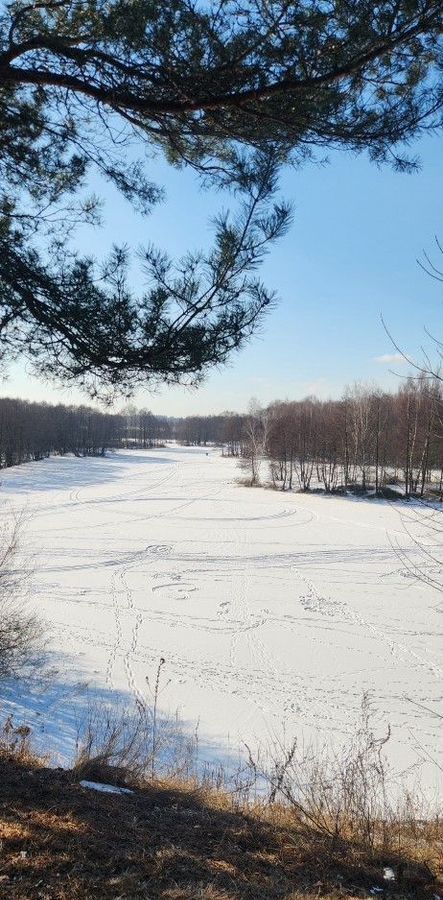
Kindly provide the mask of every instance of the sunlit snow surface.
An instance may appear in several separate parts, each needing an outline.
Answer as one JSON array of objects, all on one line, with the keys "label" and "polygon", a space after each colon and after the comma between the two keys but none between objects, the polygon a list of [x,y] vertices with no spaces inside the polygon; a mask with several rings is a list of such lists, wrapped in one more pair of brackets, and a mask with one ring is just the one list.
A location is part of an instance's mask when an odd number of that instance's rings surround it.
[{"label": "sunlit snow surface", "polygon": [[123,787],[86,780],[82,780],[78,783],[83,787],[87,789],[94,790],[98,792],[105,793],[122,794],[129,795],[135,793],[131,790]]},{"label": "sunlit snow surface", "polygon": [[429,798],[436,792],[442,667],[442,598],[438,591],[415,579],[396,547],[408,548],[407,559],[413,562],[419,552],[405,531],[401,504],[239,487],[235,461],[221,458],[220,451],[170,446],[167,450],[120,452],[98,459],[55,458],[1,472],[1,515],[26,507],[25,546],[34,561],[33,602],[52,625],[55,673],[44,687],[7,685],[3,691],[5,712],[13,710],[58,747],[61,759],[72,752],[79,721],[91,697],[151,700],[145,677],[153,678],[160,656],[165,659],[161,708],[179,712],[191,730],[198,719],[203,754],[233,756],[244,741],[253,747],[298,735],[306,741],[345,743],[356,728],[363,692],[372,692],[378,734],[389,723],[393,732],[388,748],[395,773],[407,771],[409,780],[420,779]]}]

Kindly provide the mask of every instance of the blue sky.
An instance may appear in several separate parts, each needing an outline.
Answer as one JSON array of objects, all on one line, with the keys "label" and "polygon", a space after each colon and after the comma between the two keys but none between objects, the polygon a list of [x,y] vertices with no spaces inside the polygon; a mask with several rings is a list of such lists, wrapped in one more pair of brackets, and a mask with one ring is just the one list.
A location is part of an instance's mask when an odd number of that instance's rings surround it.
[{"label": "blue sky", "polygon": [[[416,262],[424,248],[443,269],[443,262],[433,241],[436,234],[443,240],[442,205],[443,189],[442,138],[426,138],[410,149],[421,156],[422,170],[412,176],[373,166],[365,157],[333,152],[328,165],[307,164],[303,168],[284,172],[281,191],[294,203],[294,223],[288,235],[271,252],[260,273],[267,285],[276,289],[281,300],[247,348],[232,357],[230,365],[212,374],[198,390],[179,388],[136,392],[135,403],[169,415],[183,415],[245,409],[252,396],[266,403],[274,399],[295,399],[314,393],[321,397],[338,397],[346,385],[356,380],[374,381],[386,388],[395,388],[400,380],[389,369],[405,374],[405,366],[375,359],[395,353],[380,321],[381,313],[400,346],[417,356],[425,339],[424,326],[442,337],[443,286],[424,274]],[[151,241],[175,254],[209,244],[208,219],[226,200],[201,191],[192,173],[172,170],[165,163],[155,160],[147,162],[152,178],[166,187],[166,202],[155,208],[148,220],[134,216],[126,202],[105,186],[104,228],[84,231],[77,237],[81,247],[101,257],[115,240],[136,247]],[[88,402],[80,392],[63,390],[31,378],[22,364],[11,367],[8,381],[1,385],[1,394],[59,402]],[[92,185],[103,193],[102,186]]]}]

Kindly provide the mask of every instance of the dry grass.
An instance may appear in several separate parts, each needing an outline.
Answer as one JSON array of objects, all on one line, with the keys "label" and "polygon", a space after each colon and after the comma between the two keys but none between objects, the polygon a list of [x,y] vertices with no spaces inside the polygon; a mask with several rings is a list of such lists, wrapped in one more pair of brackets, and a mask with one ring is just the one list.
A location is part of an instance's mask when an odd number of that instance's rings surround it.
[{"label": "dry grass", "polygon": [[[174,775],[189,780],[195,772],[198,752],[198,735],[187,732],[178,716],[160,715],[158,701],[162,691],[161,674],[165,659],[161,658],[154,675],[152,687],[152,703],[148,706],[138,700],[132,705],[93,703],[89,706],[87,714],[79,725],[74,769],[79,777],[106,781],[107,770],[112,769],[113,783],[124,785],[127,780],[139,783],[149,778],[153,780],[160,775]],[[146,681],[151,688],[149,677]]]},{"label": "dry grass", "polygon": [[[189,744],[180,739],[180,723],[162,722],[157,713],[162,659],[153,682],[153,709],[113,711],[103,706],[92,707],[79,739],[78,756],[73,770],[50,769],[46,761],[33,756],[31,729],[6,720],[0,738],[0,896],[17,900],[88,900],[99,898],[119,900],[301,900],[373,897],[372,889],[382,889],[378,896],[397,900],[431,900],[440,893],[439,878],[442,872],[443,826],[438,818],[426,817],[412,798],[392,809],[388,801],[383,748],[387,737],[376,738],[372,730],[370,701],[364,698],[361,724],[350,746],[332,757],[309,750],[299,753],[297,745],[276,748],[275,758],[264,768],[251,758],[229,781],[222,769],[205,771],[195,767],[196,737]],[[83,778],[131,787],[133,793],[121,795],[98,793],[81,786]],[[387,865],[395,871],[395,881],[389,884],[383,876]]]},{"label": "dry grass", "polygon": [[388,895],[393,899],[427,900],[437,893],[443,830],[439,822],[404,823],[396,853],[350,840],[334,838],[301,820],[287,805],[261,803],[240,808],[227,793],[210,791],[190,782],[156,781],[139,786],[132,795],[101,794],[80,787],[76,771],[53,770],[33,764],[32,758],[3,751],[0,755],[0,896],[17,900],[96,900],[100,898],[185,900],[296,900],[319,897],[332,899],[370,897],[371,886],[383,886],[383,866],[392,865],[399,877]]}]

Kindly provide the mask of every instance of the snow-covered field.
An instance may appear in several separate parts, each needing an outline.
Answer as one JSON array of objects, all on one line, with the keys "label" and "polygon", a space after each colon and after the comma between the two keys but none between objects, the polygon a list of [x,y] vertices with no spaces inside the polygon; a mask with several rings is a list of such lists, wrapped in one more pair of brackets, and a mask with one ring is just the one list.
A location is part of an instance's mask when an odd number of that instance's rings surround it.
[{"label": "snow-covered field", "polygon": [[4,709],[16,708],[41,734],[52,729],[61,754],[70,752],[87,693],[151,701],[145,675],[152,677],[161,656],[165,659],[161,707],[179,711],[191,730],[198,719],[204,753],[234,753],[244,740],[254,747],[282,735],[303,735],[305,740],[345,742],[354,731],[364,691],[372,692],[378,732],[389,722],[393,733],[388,749],[396,772],[409,771],[409,778],[419,776],[429,796],[434,793],[437,780],[438,736],[442,666],[442,599],[436,590],[414,579],[392,545],[410,547],[411,560],[418,552],[403,529],[402,505],[316,495],[287,494],[238,486],[235,461],[221,458],[219,451],[170,446],[167,450],[117,452],[104,459],[54,458],[2,472],[0,495],[2,514],[25,507],[28,515],[25,537],[35,565],[33,601],[52,625],[57,674],[41,694],[30,684],[19,692],[12,684],[4,697]]}]

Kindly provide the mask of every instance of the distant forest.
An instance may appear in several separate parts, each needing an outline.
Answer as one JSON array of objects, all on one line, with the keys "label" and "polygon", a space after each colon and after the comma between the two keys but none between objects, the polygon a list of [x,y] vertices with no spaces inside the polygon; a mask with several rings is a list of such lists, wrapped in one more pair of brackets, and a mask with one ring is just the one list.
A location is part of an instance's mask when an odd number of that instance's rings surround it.
[{"label": "distant forest", "polygon": [[0,469],[42,458],[52,454],[84,456],[104,454],[108,449],[161,447],[171,440],[194,446],[219,445],[225,455],[238,457],[250,484],[259,484],[263,477],[279,490],[322,488],[326,492],[345,490],[373,491],[387,495],[397,481],[402,481],[406,495],[421,495],[431,489],[441,497],[443,492],[443,385],[437,380],[405,379],[395,394],[359,385],[347,390],[341,399],[322,401],[312,396],[300,401],[277,401],[262,409],[256,403],[245,415],[227,412],[220,415],[175,418],[155,415],[148,410],[130,407],[119,413],[104,412],[85,406],[53,405],[6,398],[0,399]]}]

